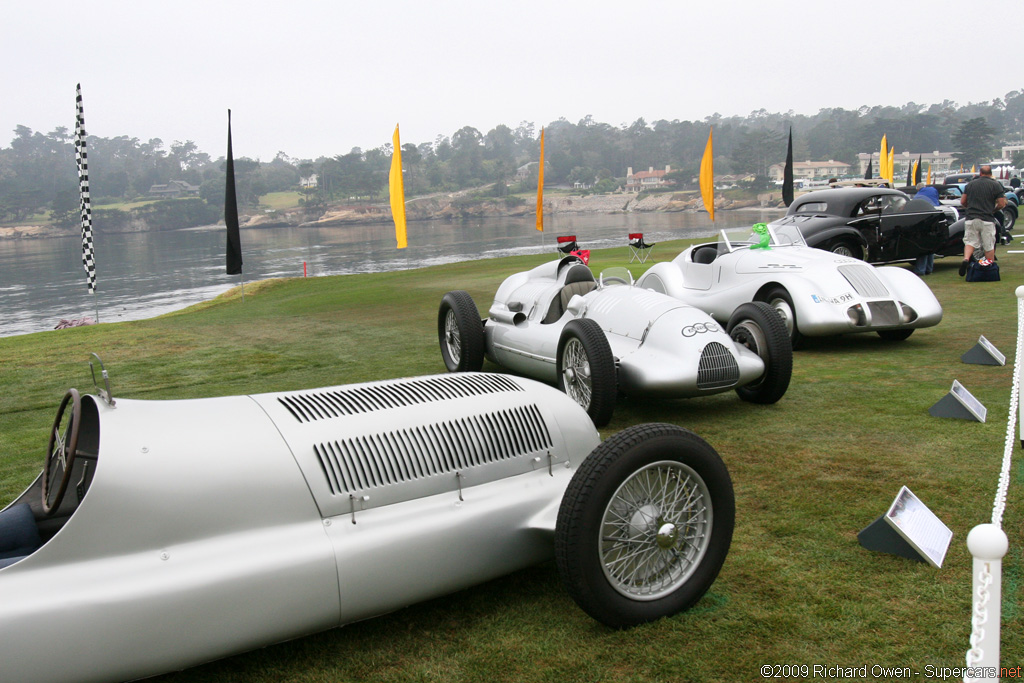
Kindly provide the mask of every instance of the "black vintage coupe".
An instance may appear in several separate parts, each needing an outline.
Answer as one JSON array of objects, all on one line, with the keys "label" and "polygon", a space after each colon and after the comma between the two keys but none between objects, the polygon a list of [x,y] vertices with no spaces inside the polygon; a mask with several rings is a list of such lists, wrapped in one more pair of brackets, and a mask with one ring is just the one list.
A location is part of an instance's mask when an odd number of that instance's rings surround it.
[{"label": "black vintage coupe", "polygon": [[787,215],[771,225],[796,225],[810,246],[874,263],[880,263],[914,259],[920,254],[954,255],[963,253],[963,223],[956,221],[956,214],[947,207],[934,207],[925,199],[913,199],[903,192],[895,189],[872,187],[854,187],[814,191],[798,197],[789,208]]}]

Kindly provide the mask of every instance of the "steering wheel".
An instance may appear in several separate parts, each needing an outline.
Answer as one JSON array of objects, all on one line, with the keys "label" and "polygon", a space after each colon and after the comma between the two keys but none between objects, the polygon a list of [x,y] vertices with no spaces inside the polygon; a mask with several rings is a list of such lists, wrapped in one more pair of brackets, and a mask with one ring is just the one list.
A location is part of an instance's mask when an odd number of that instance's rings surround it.
[{"label": "steering wheel", "polygon": [[77,446],[81,422],[81,399],[78,391],[73,388],[67,391],[59,407],[50,433],[43,473],[42,492],[42,508],[45,515],[52,515],[60,506],[68,486],[77,452]]}]

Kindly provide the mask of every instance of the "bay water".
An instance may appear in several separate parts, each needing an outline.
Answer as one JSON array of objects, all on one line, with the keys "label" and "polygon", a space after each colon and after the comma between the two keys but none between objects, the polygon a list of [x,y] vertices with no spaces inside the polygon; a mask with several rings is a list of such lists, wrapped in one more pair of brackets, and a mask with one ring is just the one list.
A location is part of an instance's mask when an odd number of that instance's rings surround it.
[{"label": "bay water", "polygon": [[[384,223],[321,227],[251,229],[241,231],[244,282],[302,275],[317,276],[401,270],[461,261],[530,253],[555,252],[555,235],[575,234],[582,249],[597,249],[626,245],[628,232],[642,232],[649,242],[715,235],[718,230],[742,227],[777,218],[778,211],[739,210],[719,213],[714,224],[705,213],[559,214],[546,218],[545,232],[536,231],[533,218],[493,218],[458,221],[419,221],[408,224],[408,248],[396,250],[393,223]],[[52,330],[60,320],[98,316],[101,323],[156,317],[215,297],[242,282],[239,277],[225,275],[225,234],[223,225],[200,228],[128,234],[95,233],[97,292],[88,294],[79,238],[0,240],[0,337]]]}]

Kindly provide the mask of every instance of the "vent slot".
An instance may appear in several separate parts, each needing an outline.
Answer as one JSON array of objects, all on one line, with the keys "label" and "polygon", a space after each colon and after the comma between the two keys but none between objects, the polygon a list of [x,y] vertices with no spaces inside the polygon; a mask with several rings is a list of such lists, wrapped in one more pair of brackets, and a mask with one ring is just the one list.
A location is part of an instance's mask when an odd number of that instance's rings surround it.
[{"label": "vent slot", "polygon": [[735,385],[739,379],[739,370],[737,362],[729,349],[719,342],[710,342],[703,350],[699,361],[697,387],[701,389],[714,389],[727,388]]},{"label": "vent slot", "polygon": [[512,459],[553,448],[552,440],[546,424],[536,404],[374,435],[323,443],[313,447],[332,496],[345,495],[386,487],[391,487],[443,476],[449,477],[457,471]]},{"label": "vent slot", "polygon": [[844,276],[858,294],[865,297],[884,297],[889,295],[888,290],[880,280],[872,267],[868,265],[845,265],[838,267],[839,272]]},{"label": "vent slot", "polygon": [[373,412],[389,409],[480,395],[523,390],[520,386],[506,376],[485,374],[459,374],[454,375],[387,383],[362,385],[335,390],[324,390],[291,394],[277,398],[300,423]]},{"label": "vent slot", "polygon": [[900,312],[895,302],[891,301],[878,301],[876,302],[869,302],[868,306],[871,313],[871,322],[872,326],[888,326],[897,325],[901,322],[900,317]]}]

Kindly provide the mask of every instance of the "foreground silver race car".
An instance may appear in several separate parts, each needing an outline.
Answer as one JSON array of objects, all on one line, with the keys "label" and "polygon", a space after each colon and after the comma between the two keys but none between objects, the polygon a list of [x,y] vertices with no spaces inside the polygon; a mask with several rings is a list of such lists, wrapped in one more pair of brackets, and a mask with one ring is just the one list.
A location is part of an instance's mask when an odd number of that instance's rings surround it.
[{"label": "foreground silver race car", "polygon": [[685,399],[735,389],[743,400],[759,403],[775,403],[787,392],[792,370],[792,349],[784,325],[765,303],[741,307],[721,326],[701,310],[667,296],[635,287],[628,269],[613,267],[596,280],[590,269],[573,255],[508,277],[498,289],[487,320],[483,322],[469,293],[459,290],[448,292],[441,301],[438,318],[438,333],[442,357],[449,372],[480,370],[485,356],[506,369],[555,384],[585,408],[599,427],[610,421],[618,393]]},{"label": "foreground silver race car", "polygon": [[669,295],[706,311],[719,322],[729,320],[736,310],[748,302],[765,302],[774,308],[784,321],[796,347],[803,336],[823,336],[862,332],[875,332],[885,340],[904,340],[916,329],[937,325],[942,319],[942,306],[921,278],[901,267],[875,267],[857,259],[808,247],[800,231],[792,226],[767,226],[759,233],[730,238],[723,230],[718,241],[694,245],[671,261],[656,264],[639,279],[638,286]]},{"label": "foreground silver race car", "polygon": [[588,415],[566,395],[531,380],[491,374],[465,373],[258,395],[172,401],[112,400],[108,387],[91,396],[69,390],[58,409],[41,476],[0,513],[0,670],[4,681],[122,681],[154,675],[378,615],[488,580],[554,556],[568,590],[586,612],[613,628],[626,627],[682,611],[698,600],[717,576],[728,551],[734,523],[734,498],[728,471],[711,446],[684,428],[662,424],[635,426],[601,443]]}]

